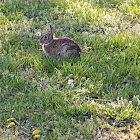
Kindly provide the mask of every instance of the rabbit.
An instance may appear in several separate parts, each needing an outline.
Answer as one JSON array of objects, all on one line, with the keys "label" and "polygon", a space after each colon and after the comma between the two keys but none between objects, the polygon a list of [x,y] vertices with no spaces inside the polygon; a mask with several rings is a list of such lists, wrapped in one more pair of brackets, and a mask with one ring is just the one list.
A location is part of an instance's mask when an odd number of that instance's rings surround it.
[{"label": "rabbit", "polygon": [[65,57],[72,56],[76,56],[80,57],[81,50],[79,46],[72,40],[68,38],[55,38],[54,35],[54,29],[50,24],[50,32],[46,34],[40,38],[40,42],[42,45],[43,52],[48,56],[56,56]]}]

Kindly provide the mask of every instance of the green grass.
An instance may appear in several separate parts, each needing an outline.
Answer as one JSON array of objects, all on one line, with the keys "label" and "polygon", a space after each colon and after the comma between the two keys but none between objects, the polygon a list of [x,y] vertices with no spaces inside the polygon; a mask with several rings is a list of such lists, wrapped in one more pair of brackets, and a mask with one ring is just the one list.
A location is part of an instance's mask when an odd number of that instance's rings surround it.
[{"label": "green grass", "polygon": [[[140,138],[140,58],[140,29],[135,27],[140,27],[140,4],[139,0],[94,0],[30,0],[26,1],[20,0],[5,0],[0,2],[0,136],[0,140],[7,139],[20,139],[21,137],[26,140],[30,138],[33,130],[38,128],[41,132],[41,139],[48,140],[71,140],[75,139],[80,140],[90,140],[94,139],[101,140],[108,140],[113,137],[122,140],[126,138],[136,140]],[[67,37],[71,38],[77,42],[83,51],[79,60],[68,58],[64,58],[46,57],[40,49],[39,39],[34,34],[39,31],[43,34],[48,33],[50,23],[55,29],[55,33],[57,37]],[[14,117],[19,124],[16,128],[15,137],[11,129],[6,128],[8,124],[6,120],[10,117]],[[86,51],[88,47],[92,47],[90,51]],[[94,99],[100,99],[95,103]],[[106,103],[104,100],[112,101]],[[70,85],[69,80],[73,80]]]}]

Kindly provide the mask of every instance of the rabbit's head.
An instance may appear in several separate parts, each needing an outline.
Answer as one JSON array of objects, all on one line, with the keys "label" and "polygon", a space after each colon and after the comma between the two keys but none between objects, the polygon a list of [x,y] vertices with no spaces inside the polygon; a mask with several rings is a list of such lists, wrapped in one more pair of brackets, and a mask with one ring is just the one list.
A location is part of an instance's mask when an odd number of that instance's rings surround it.
[{"label": "rabbit's head", "polygon": [[46,34],[40,38],[40,43],[42,44],[46,44],[46,45],[51,43],[53,40],[54,30],[52,26],[50,24],[50,32]]}]

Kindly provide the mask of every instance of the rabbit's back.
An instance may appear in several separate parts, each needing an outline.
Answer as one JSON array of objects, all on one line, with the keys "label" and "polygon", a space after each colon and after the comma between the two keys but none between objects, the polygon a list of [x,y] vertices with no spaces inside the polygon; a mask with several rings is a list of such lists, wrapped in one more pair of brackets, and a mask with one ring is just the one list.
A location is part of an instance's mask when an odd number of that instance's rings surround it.
[{"label": "rabbit's back", "polygon": [[70,55],[79,56],[80,56],[80,51],[81,53],[80,47],[72,40],[68,38],[59,38],[61,39],[56,38],[48,45],[44,45],[43,48],[43,52],[44,50],[45,54],[55,56],[60,56],[65,57]]}]

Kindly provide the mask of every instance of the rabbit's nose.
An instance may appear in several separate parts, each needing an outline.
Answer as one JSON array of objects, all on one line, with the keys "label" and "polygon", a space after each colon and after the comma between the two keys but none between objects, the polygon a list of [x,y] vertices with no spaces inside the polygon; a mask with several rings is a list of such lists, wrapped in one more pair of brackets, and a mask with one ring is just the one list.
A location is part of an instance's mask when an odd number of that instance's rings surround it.
[{"label": "rabbit's nose", "polygon": [[39,44],[42,44],[43,43],[41,39],[39,39]]},{"label": "rabbit's nose", "polygon": [[39,40],[39,44],[42,45],[44,43],[40,41]]}]

